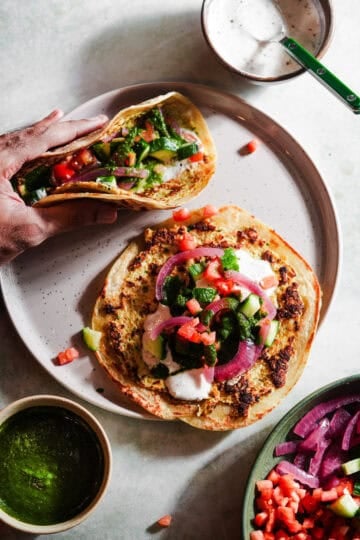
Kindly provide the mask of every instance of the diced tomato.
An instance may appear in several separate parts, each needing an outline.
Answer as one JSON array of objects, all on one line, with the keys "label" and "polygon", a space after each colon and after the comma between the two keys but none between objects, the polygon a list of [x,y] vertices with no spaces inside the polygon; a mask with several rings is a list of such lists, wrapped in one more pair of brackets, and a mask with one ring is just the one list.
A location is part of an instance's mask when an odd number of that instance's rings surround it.
[{"label": "diced tomato", "polygon": [[308,513],[313,514],[319,507],[320,500],[315,498],[309,493],[308,493],[302,498],[301,503],[302,508]]},{"label": "diced tomato", "polygon": [[219,293],[224,296],[228,295],[232,293],[234,288],[234,283],[231,279],[227,279],[223,278],[222,279],[218,279],[214,284]]},{"label": "diced tomato", "polygon": [[185,251],[195,249],[197,245],[196,241],[194,237],[187,233],[185,233],[182,239],[180,239],[178,243],[178,247],[180,251]]},{"label": "diced tomato", "polygon": [[220,279],[222,279],[222,276],[219,270],[220,266],[220,263],[218,259],[211,261],[207,266],[203,274],[203,278],[211,282]]},{"label": "diced tomato", "polygon": [[254,153],[257,149],[258,145],[258,141],[255,139],[254,139],[250,141],[246,144],[246,149],[249,154]]},{"label": "diced tomato", "polygon": [[214,205],[210,204],[207,204],[203,209],[203,216],[204,218],[208,218],[218,214],[218,210]]},{"label": "diced tomato", "polygon": [[195,315],[201,311],[202,311],[202,309],[200,303],[194,298],[193,298],[186,302],[186,306],[192,315]]},{"label": "diced tomato", "polygon": [[204,156],[203,152],[196,152],[198,153],[194,154],[187,159],[191,162],[195,162],[202,161],[204,157]]},{"label": "diced tomato", "polygon": [[271,480],[265,479],[267,480],[258,480],[256,483],[256,487],[259,492],[261,492],[265,490],[272,489],[273,487],[273,483]]},{"label": "diced tomato", "polygon": [[268,512],[263,511],[256,514],[253,521],[255,526],[257,527],[261,527],[267,522],[268,518]]},{"label": "diced tomato", "polygon": [[205,345],[211,345],[215,343],[216,339],[216,331],[208,333],[205,332],[201,333],[200,336],[201,342]]},{"label": "diced tomato", "polygon": [[284,507],[278,507],[276,510],[276,519],[291,533],[296,533],[300,531],[302,527],[300,523],[296,520],[294,511],[292,508]]},{"label": "diced tomato", "polygon": [[195,318],[190,321],[186,323],[179,327],[178,332],[177,332],[179,336],[189,341],[196,343],[201,343],[201,337],[199,333],[195,328],[199,323],[199,318]]},{"label": "diced tomato", "polygon": [[282,528],[275,533],[275,540],[289,540],[290,537],[289,536]]},{"label": "diced tomato", "polygon": [[65,351],[61,351],[57,356],[57,361],[59,365],[64,365],[71,362],[77,358],[79,357],[79,353],[77,349],[73,347],[69,347]]},{"label": "diced tomato", "polygon": [[64,183],[70,180],[75,173],[75,170],[72,168],[66,163],[58,163],[53,166],[53,173],[55,180],[59,182]]},{"label": "diced tomato", "polygon": [[320,527],[314,527],[311,532],[311,535],[313,539],[318,540],[323,540],[325,537],[325,533],[324,529],[319,526]]},{"label": "diced tomato", "polygon": [[275,509],[271,509],[269,510],[268,519],[265,525],[265,531],[268,532],[272,532],[274,528],[275,522]]},{"label": "diced tomato", "polygon": [[275,535],[273,533],[269,532],[266,532],[265,530],[264,536],[264,540],[275,540]]},{"label": "diced tomato", "polygon": [[323,490],[321,494],[321,501],[324,502],[328,502],[336,500],[338,497],[338,493],[336,489],[334,488],[333,488],[329,490]]},{"label": "diced tomato", "polygon": [[274,469],[272,469],[269,474],[268,473],[267,479],[272,481],[273,483],[273,485],[277,485],[281,475]]},{"label": "diced tomato", "polygon": [[69,164],[71,168],[77,171],[81,170],[82,168],[95,162],[96,160],[95,156],[93,154],[89,149],[85,148],[77,152],[71,159]]},{"label": "diced tomato", "polygon": [[345,490],[346,490],[351,494],[352,494],[354,485],[352,480],[349,478],[343,478],[342,480],[341,478],[339,483],[335,488],[337,492],[339,497],[344,494]]},{"label": "diced tomato", "polygon": [[264,289],[266,289],[277,286],[278,282],[276,278],[272,273],[271,275],[267,276],[260,280],[259,285]]},{"label": "diced tomato", "polygon": [[315,519],[311,517],[307,517],[303,519],[303,524],[302,524],[304,529],[310,529],[314,528],[315,524]]},{"label": "diced tomato", "polygon": [[166,527],[170,526],[172,520],[172,516],[170,515],[165,515],[163,516],[157,520],[158,525],[159,525],[162,527]]},{"label": "diced tomato", "polygon": [[189,210],[185,208],[181,208],[177,210],[174,210],[172,214],[173,216],[174,221],[179,222],[181,222],[187,220],[191,214],[190,210]]},{"label": "diced tomato", "polygon": [[264,534],[261,530],[256,530],[258,531],[252,531],[250,534],[250,540],[263,540],[265,539]]},{"label": "diced tomato", "polygon": [[155,132],[153,124],[148,120],[146,120],[145,123],[145,130],[142,131],[141,135],[142,139],[146,141],[147,142],[151,142],[155,137]]},{"label": "diced tomato", "polygon": [[131,167],[132,167],[135,165],[136,161],[136,153],[132,151],[130,151],[125,159],[125,165]]}]

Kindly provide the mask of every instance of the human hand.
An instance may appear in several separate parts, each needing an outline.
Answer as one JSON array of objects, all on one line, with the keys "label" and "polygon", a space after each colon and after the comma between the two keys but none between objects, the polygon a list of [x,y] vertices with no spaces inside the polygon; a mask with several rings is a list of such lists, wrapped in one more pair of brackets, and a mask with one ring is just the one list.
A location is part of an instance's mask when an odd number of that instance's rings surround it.
[{"label": "human hand", "polygon": [[28,248],[38,245],[50,236],[85,225],[100,223],[113,223],[117,217],[117,209],[113,205],[94,201],[71,201],[47,208],[36,208],[28,207],[17,193],[13,190],[10,179],[22,166],[26,162],[34,159],[51,148],[65,144],[77,138],[101,127],[106,123],[108,117],[101,115],[90,119],[59,122],[64,113],[60,110],[56,109],[46,117],[30,127],[0,136],[0,265],[8,262]]}]

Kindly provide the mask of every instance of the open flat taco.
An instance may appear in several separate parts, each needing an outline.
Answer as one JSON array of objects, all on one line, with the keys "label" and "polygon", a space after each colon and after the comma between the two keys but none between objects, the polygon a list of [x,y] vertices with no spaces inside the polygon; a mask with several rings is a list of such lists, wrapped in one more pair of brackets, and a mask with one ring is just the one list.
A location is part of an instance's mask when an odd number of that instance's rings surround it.
[{"label": "open flat taco", "polygon": [[105,128],[76,140],[65,146],[47,152],[34,161],[27,163],[13,179],[13,186],[28,205],[47,206],[66,200],[83,197],[104,200],[135,209],[153,209],[173,208],[196,196],[208,183],[215,169],[215,147],[206,123],[201,113],[189,99],[177,92],[171,92],[121,110]]},{"label": "open flat taco", "polygon": [[133,241],[120,256],[110,270],[93,312],[92,327],[101,336],[97,356],[99,362],[117,384],[120,392],[156,416],[169,420],[179,419],[198,428],[213,430],[227,430],[245,426],[261,418],[275,407],[297,382],[305,366],[317,326],[321,302],[321,291],[315,274],[301,256],[275,232],[247,212],[235,206],[228,206],[216,211],[209,206],[193,212],[187,217],[186,212],[177,211],[172,219],[152,229],[146,229],[144,238]]}]

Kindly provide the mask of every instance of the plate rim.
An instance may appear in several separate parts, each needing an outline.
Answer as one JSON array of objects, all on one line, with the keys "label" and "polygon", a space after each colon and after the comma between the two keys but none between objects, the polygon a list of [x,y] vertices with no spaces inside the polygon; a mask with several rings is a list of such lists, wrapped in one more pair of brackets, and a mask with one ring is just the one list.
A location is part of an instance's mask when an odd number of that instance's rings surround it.
[{"label": "plate rim", "polygon": [[[321,396],[330,392],[335,392],[342,386],[346,384],[352,384],[356,382],[360,382],[360,374],[353,374],[349,376],[334,380],[306,395],[285,413],[270,431],[255,458],[252,464],[246,480],[246,486],[244,492],[242,504],[242,533],[244,540],[246,540],[245,533],[248,534],[250,526],[250,532],[252,527],[248,516],[248,512],[254,501],[254,495],[255,483],[253,476],[256,471],[258,464],[270,452],[272,453],[274,449],[274,441],[279,430],[287,421],[293,417],[299,417],[299,419],[317,404],[315,402],[321,400]],[[270,456],[274,464],[282,459],[281,457]]]},{"label": "plate rim", "polygon": [[[337,292],[340,279],[342,264],[342,241],[340,225],[332,194],[315,164],[301,145],[289,132],[270,116],[251,104],[241,97],[214,87],[192,82],[180,81],[159,81],[129,85],[108,91],[93,97],[80,104],[65,115],[63,120],[74,118],[81,108],[97,101],[107,100],[125,93],[135,93],[140,90],[150,93],[161,88],[165,91],[175,90],[181,92],[194,91],[200,94],[212,95],[216,98],[226,98],[227,102],[244,107],[251,113],[259,115],[281,132],[283,133],[287,140],[299,150],[316,176],[320,186],[327,198],[327,205],[330,209],[336,236],[336,251],[335,255],[336,267],[333,279],[332,292],[326,308],[322,308],[320,322],[324,320],[333,302]],[[11,310],[10,301],[4,290],[5,283],[4,270],[0,268],[0,282],[3,300],[12,323],[23,343],[35,359],[47,372],[53,378],[67,390],[90,404],[113,413],[141,420],[161,420],[151,415],[145,411],[140,413],[128,409],[112,402],[106,403],[99,403],[90,397],[82,395],[77,389],[73,389],[70,384],[60,378],[56,378],[53,373],[38,358],[26,341],[16,320]]]}]

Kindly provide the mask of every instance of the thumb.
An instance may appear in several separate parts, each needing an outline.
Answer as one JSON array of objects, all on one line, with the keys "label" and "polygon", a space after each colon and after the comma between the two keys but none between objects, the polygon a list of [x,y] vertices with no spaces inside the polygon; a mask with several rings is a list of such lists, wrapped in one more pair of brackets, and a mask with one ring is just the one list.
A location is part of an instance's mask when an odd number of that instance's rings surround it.
[{"label": "thumb", "polygon": [[82,226],[98,224],[110,224],[115,222],[117,218],[117,206],[105,203],[100,203],[96,201],[69,201],[49,207],[36,209],[42,221],[42,227],[46,237],[52,236],[59,233],[75,229]]}]

